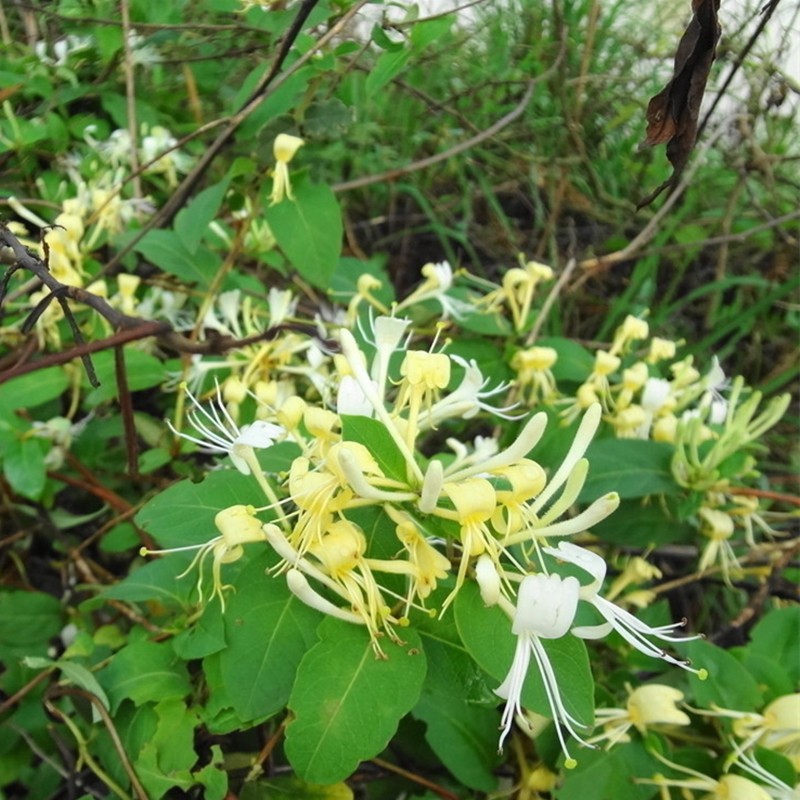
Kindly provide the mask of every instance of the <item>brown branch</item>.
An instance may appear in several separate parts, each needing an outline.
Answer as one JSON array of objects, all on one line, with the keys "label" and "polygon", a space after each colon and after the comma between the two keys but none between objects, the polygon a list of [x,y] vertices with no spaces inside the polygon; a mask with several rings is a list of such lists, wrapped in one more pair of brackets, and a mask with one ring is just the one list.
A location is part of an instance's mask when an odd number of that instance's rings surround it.
[{"label": "brown branch", "polygon": [[[89,354],[112,348],[117,348],[128,342],[155,336],[163,347],[182,353],[219,355],[229,351],[274,338],[283,330],[290,327],[316,337],[316,331],[311,327],[287,324],[276,326],[242,339],[217,335],[203,342],[197,342],[175,331],[168,322],[142,319],[124,314],[110,305],[105,299],[82,288],[63,284],[51,274],[45,262],[33,254],[6,228],[0,223],[0,244],[6,244],[12,251],[16,260],[9,270],[26,269],[51,290],[51,294],[37,306],[32,315],[34,320],[53,299],[57,299],[67,313],[66,298],[82,303],[93,309],[119,331],[111,336],[95,342],[84,342],[76,323],[69,313],[74,334],[79,343],[66,351],[47,355],[33,362],[17,362],[13,367],[0,373],[0,384],[25,374],[49,367],[67,363],[75,358],[86,358]],[[327,347],[336,346],[325,341]],[[30,316],[25,325],[30,324]]]},{"label": "brown branch", "polygon": [[114,349],[115,363],[115,374],[118,390],[118,400],[122,416],[127,458],[128,473],[133,477],[138,476],[138,458],[137,435],[134,419],[133,405],[125,365],[124,348],[117,345]]}]

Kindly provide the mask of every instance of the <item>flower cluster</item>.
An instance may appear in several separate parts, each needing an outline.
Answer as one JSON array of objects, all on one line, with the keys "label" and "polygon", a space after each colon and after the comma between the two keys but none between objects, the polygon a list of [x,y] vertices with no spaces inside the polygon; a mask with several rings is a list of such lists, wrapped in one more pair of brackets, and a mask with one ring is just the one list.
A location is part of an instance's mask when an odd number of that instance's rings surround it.
[{"label": "flower cluster", "polygon": [[[523,715],[522,690],[533,664],[541,676],[568,766],[575,763],[567,748],[566,734],[587,745],[581,724],[566,708],[553,666],[541,641],[569,636],[594,640],[615,631],[634,649],[689,670],[688,662],[664,651],[661,644],[683,641],[674,632],[684,624],[650,627],[600,594],[607,567],[601,555],[567,540],[588,531],[618,508],[619,495],[607,492],[577,512],[573,511],[590,469],[585,454],[602,420],[602,404],[592,403],[582,414],[568,450],[557,466],[535,460],[535,449],[547,427],[546,413],[526,414],[518,405],[498,401],[511,387],[489,380],[478,363],[448,352],[448,344],[440,342],[442,325],[422,349],[414,348],[411,321],[396,314],[371,317],[352,329],[340,326],[325,337],[336,345],[321,353],[314,376],[296,364],[302,349],[290,346],[285,361],[272,360],[272,382],[282,382],[287,391],[266,393],[253,376],[252,366],[234,370],[205,405],[183,385],[193,409],[186,417],[195,432],[179,434],[206,452],[229,456],[233,467],[257,481],[265,497],[261,510],[237,506],[223,510],[217,524],[221,534],[200,546],[190,570],[212,556],[212,597],[224,598],[221,568],[242,555],[244,543],[269,545],[280,559],[270,578],[283,581],[298,599],[322,613],[365,627],[376,656],[384,658],[383,638],[398,642],[415,613],[443,616],[466,584],[474,580],[487,606],[497,606],[507,614],[510,633],[517,637],[516,654],[496,692],[505,699],[500,746]],[[257,451],[279,441],[291,443],[296,453],[286,475],[267,474],[261,467]],[[446,435],[479,416],[500,419],[512,435],[473,438]],[[247,332],[238,304],[221,297],[215,323],[237,336]],[[442,277],[433,267],[416,296],[427,302]],[[596,625],[577,624],[577,610],[585,608],[599,617]],[[260,512],[269,513],[273,521],[255,525]],[[304,395],[295,392],[300,376],[306,377]],[[250,424],[239,425],[246,408],[252,416]],[[577,569],[585,580],[566,573]]]}]

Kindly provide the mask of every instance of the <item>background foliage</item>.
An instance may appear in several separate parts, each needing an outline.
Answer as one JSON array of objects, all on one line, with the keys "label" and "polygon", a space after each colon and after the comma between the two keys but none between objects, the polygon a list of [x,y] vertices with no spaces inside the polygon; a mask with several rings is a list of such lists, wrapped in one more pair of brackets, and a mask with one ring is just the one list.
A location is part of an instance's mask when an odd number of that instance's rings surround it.
[{"label": "background foliage", "polygon": [[[496,686],[507,668],[498,659],[514,642],[497,642],[472,584],[438,626],[420,614],[403,634],[417,658],[374,660],[360,628],[320,616],[263,573],[278,559],[254,550],[224,569],[237,591],[199,611],[193,579],[178,580],[191,555],[144,561],[139,547],[192,545],[213,535],[215,513],[233,504],[263,504],[257,486],[235,470],[208,471],[209,461],[172,435],[162,420],[184,418],[181,381],[199,377],[199,392],[260,363],[262,342],[228,352],[224,338],[245,339],[275,321],[266,290],[290,286],[299,299],[287,348],[314,331],[314,315],[347,305],[365,271],[383,283],[374,293],[384,305],[409,295],[424,263],[446,260],[490,285],[524,257],[550,263],[564,280],[539,296],[526,328],[515,332],[506,317],[469,316],[453,326],[451,352],[476,359],[492,384],[513,378],[512,357],[532,335],[560,352],[554,376],[568,394],[591,373],[593,354],[629,315],[646,315],[652,333],[675,340],[704,372],[714,356],[768,399],[796,388],[798,373],[798,79],[785,71],[792,17],[767,15],[768,46],[755,8],[722,12],[723,39],[708,94],[715,105],[676,203],[636,211],[637,202],[670,173],[662,150],[642,148],[647,100],[664,85],[688,9],[636,23],[622,2],[478,3],[454,14],[345,2],[273,3],[65,0],[52,4],[0,6],[0,204],[6,224],[36,251],[42,223],[60,225],[47,237],[51,272],[61,281],[108,298],[115,312],[169,323],[182,339],[131,337],[120,368],[112,343],[125,327],[78,303],[72,306],[84,340],[112,342],[91,356],[98,386],[74,356],[71,330],[54,302],[26,327],[39,287],[25,269],[6,276],[0,350],[1,543],[0,674],[0,790],[5,797],[118,796],[148,797],[401,796],[654,797],[659,787],[630,781],[666,771],[653,752],[705,773],[721,769],[730,723],[697,715],[691,735],[706,745],[700,757],[684,751],[691,741],[651,731],[611,750],[581,751],[579,768],[566,774],[552,727],[497,754]],[[753,561],[731,584],[719,572],[697,576],[699,494],[675,483],[666,449],[617,438],[607,429],[587,453],[592,467],[580,503],[617,490],[622,508],[593,531],[616,577],[633,554],[650,553],[663,573],[656,603],[641,614],[653,625],[686,615],[709,639],[687,646],[688,655],[725,681],[674,674],[612,639],[592,653],[597,708],[624,704],[627,682],[653,677],[681,688],[690,706],[755,712],[797,689],[797,551],[783,538],[774,558]],[[725,469],[770,511],[779,533],[791,535],[797,499],[797,406],[762,441],[756,475],[734,460]],[[274,139],[281,132],[305,139],[290,168],[295,200],[271,205]],[[220,295],[237,290],[255,309],[252,326],[232,327],[217,306]],[[535,458],[556,466],[573,437],[553,418]],[[287,472],[298,451],[284,442],[258,455],[267,474]],[[793,787],[797,763],[765,746],[759,762]],[[412,310],[416,328],[429,336],[439,309],[425,304]],[[571,681],[591,714],[592,676],[577,667]],[[353,697],[320,733],[320,714],[353,688]],[[271,351],[263,375],[298,363]],[[582,642],[573,653],[552,654],[557,665],[586,658]],[[44,356],[52,365],[24,374],[24,365]],[[454,435],[491,432],[485,420]],[[375,443],[353,430],[346,439]]]}]

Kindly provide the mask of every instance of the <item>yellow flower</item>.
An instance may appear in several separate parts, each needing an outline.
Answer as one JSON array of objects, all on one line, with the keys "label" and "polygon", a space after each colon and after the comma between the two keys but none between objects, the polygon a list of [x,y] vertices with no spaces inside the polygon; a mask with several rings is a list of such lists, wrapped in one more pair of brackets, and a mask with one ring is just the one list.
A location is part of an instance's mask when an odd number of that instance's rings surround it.
[{"label": "yellow flower", "polygon": [[521,530],[525,526],[531,524],[537,517],[528,510],[527,502],[537,496],[545,487],[547,480],[545,471],[538,463],[530,459],[525,458],[512,465],[495,470],[493,474],[505,480],[510,488],[496,488],[497,505],[491,519],[492,525],[496,531],[506,537]]},{"label": "yellow flower", "polygon": [[212,565],[213,587],[210,597],[219,596],[223,612],[225,607],[224,590],[232,587],[222,584],[221,575],[221,565],[237,561],[243,555],[243,545],[252,542],[267,541],[261,523],[255,516],[255,510],[252,506],[234,505],[219,512],[215,517],[214,523],[221,534],[202,544],[159,550],[149,550],[143,547],[140,551],[140,555],[162,554],[194,550],[198,551],[188,568],[177,577],[182,578],[196,567],[199,568],[197,586],[200,604],[203,602],[204,565],[208,556],[212,555]]},{"label": "yellow flower", "polygon": [[487,526],[487,522],[494,514],[497,502],[495,490],[491,483],[483,478],[470,478],[454,483],[445,483],[443,487],[444,492],[455,507],[453,511],[437,507],[433,512],[436,516],[457,521],[460,527],[460,536],[463,549],[455,587],[442,606],[443,612],[454,599],[465,579],[469,562],[473,558],[487,552],[494,562],[498,563],[501,547]]},{"label": "yellow flower", "polygon": [[672,687],[659,684],[646,684],[633,690],[629,688],[629,696],[625,709],[613,708],[596,710],[596,722],[604,727],[603,733],[591,739],[592,744],[607,740],[607,749],[618,743],[629,741],[628,731],[633,725],[643,737],[649,728],[676,725],[682,726],[691,724],[690,718],[676,706],[684,699],[683,693]]},{"label": "yellow flower", "polygon": [[800,769],[800,692],[780,697],[770,703],[761,714],[744,714],[734,722],[733,728],[735,735],[746,740],[742,749],[748,749],[755,744],[778,751],[791,760],[796,769]]},{"label": "yellow flower", "polygon": [[288,165],[298,150],[304,143],[303,139],[287,134],[280,134],[276,137],[273,148],[276,164],[274,171],[274,179],[270,205],[274,205],[281,202],[286,197],[294,201],[289,175]]}]

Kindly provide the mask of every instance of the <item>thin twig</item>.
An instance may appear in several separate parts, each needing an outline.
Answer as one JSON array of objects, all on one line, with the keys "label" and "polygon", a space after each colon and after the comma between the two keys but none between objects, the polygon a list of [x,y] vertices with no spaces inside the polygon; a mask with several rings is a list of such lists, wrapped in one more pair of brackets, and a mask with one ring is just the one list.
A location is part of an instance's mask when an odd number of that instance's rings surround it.
[{"label": "thin twig", "polygon": [[131,143],[130,152],[130,164],[134,174],[133,181],[134,197],[138,199],[143,196],[139,167],[138,144],[138,129],[136,109],[135,65],[133,56],[132,31],[130,20],[129,0],[120,0],[123,40],[123,68],[125,84],[128,131]]},{"label": "thin twig", "polygon": [[562,290],[569,280],[577,265],[577,260],[574,258],[570,258],[565,268],[552,288],[546,298],[530,332],[526,339],[526,346],[529,347],[533,345],[537,339],[541,329],[552,307],[555,303]]},{"label": "thin twig", "polygon": [[637,236],[627,245],[623,248],[607,255],[589,258],[579,262],[578,266],[585,273],[572,288],[576,288],[583,283],[590,272],[599,269],[603,269],[630,259],[640,251],[657,233],[661,224],[691,183],[695,174],[703,163],[703,157],[723,134],[725,128],[721,127],[713,136],[708,139],[690,167],[684,172],[680,181],[672,190],[663,204]]},{"label": "thin twig", "polygon": [[744,47],[738,54],[729,72],[698,127],[697,138],[700,138],[720,101],[725,94],[734,77],[743,64],[745,59],[768,23],[781,0],[771,0],[762,11],[762,17],[756,29]]},{"label": "thin twig", "polygon": [[129,475],[133,477],[138,475],[138,457],[137,434],[134,419],[134,414],[132,400],[128,382],[123,346],[119,345],[114,348],[115,364],[115,374],[118,391],[118,400],[122,417],[127,459],[127,467]]},{"label": "thin twig", "polygon": [[409,173],[424,169],[453,157],[492,137],[519,117],[524,111],[533,96],[535,81],[530,81],[523,97],[518,105],[491,126],[480,133],[446,150],[404,166],[396,168],[377,174],[366,176],[332,185],[333,192],[343,192],[386,181],[392,181]]}]

